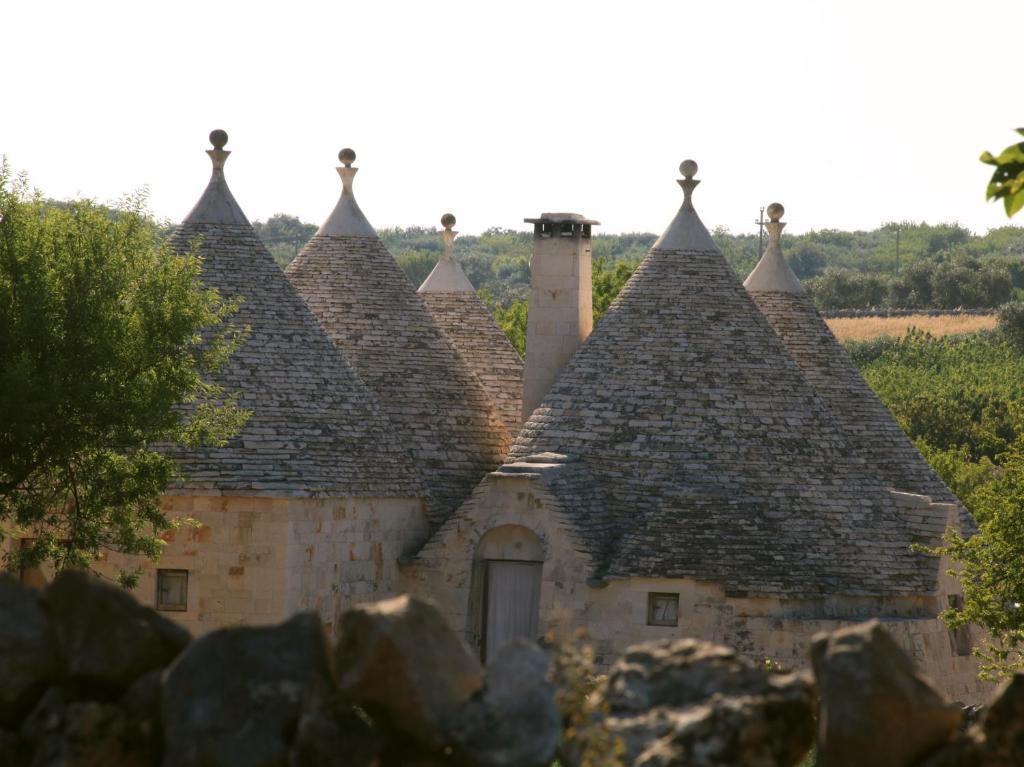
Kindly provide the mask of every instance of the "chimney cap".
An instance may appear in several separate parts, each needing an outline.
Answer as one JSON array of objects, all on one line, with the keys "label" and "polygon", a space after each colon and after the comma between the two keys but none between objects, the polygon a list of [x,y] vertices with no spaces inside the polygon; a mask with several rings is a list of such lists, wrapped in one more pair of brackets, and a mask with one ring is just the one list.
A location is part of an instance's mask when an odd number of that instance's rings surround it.
[{"label": "chimney cap", "polygon": [[545,212],[538,218],[525,218],[524,222],[533,224],[542,223],[573,223],[595,225],[599,225],[600,221],[585,218],[580,214],[565,212]]}]

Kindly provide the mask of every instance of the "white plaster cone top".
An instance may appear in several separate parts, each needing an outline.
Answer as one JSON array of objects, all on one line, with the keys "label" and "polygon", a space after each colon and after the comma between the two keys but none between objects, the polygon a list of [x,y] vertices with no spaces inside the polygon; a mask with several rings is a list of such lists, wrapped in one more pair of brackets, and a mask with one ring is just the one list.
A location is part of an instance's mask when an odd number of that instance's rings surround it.
[{"label": "white plaster cone top", "polygon": [[684,192],[684,201],[676,216],[652,248],[658,250],[677,250],[714,251],[718,250],[711,236],[697,214],[692,203],[692,192],[700,181],[693,178],[698,169],[697,163],[692,160],[685,160],[679,167],[684,178],[678,181]]},{"label": "white plaster cone top", "polygon": [[229,138],[225,131],[217,129],[210,133],[209,139],[214,148],[207,151],[213,165],[211,177],[207,187],[197,203],[185,218],[183,223],[202,224],[249,225],[250,223],[233,196],[227,184],[223,168],[231,151],[223,149]]},{"label": "white plaster cone top", "polygon": [[442,216],[441,223],[445,228],[441,233],[443,244],[442,254],[434,268],[418,289],[419,293],[475,293],[475,289],[455,259],[453,253],[454,240],[458,233],[451,228],[456,222],[455,216],[449,213]]},{"label": "white plaster cone top", "polygon": [[767,210],[770,220],[766,225],[769,232],[769,242],[761,259],[743,283],[744,287],[751,292],[778,292],[796,294],[801,294],[805,292],[800,282],[786,261],[782,253],[780,243],[781,233],[786,224],[779,220],[785,211],[780,203],[772,203]]},{"label": "white plaster cone top", "polygon": [[377,233],[361,211],[353,193],[353,180],[359,169],[350,166],[357,156],[353,150],[347,148],[340,150],[338,157],[344,166],[336,168],[342,180],[343,188],[340,198],[333,211],[317,232],[318,235],[377,237]]}]

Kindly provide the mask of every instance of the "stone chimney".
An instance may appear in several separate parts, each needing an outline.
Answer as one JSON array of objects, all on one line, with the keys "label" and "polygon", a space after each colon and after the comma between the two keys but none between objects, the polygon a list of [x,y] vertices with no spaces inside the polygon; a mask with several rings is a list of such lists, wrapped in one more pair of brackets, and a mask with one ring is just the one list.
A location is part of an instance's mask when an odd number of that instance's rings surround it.
[{"label": "stone chimney", "polygon": [[524,219],[534,225],[533,249],[530,264],[531,275],[523,398],[523,418],[524,422],[541,402],[563,368],[583,341],[589,336],[593,325],[591,271],[591,226],[600,223],[572,213],[545,213],[539,218]]}]

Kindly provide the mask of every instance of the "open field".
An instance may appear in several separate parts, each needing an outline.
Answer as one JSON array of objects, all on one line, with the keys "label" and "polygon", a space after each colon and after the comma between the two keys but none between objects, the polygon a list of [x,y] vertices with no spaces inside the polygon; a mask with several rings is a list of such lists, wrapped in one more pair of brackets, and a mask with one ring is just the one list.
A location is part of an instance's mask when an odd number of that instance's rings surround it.
[{"label": "open field", "polygon": [[981,316],[956,314],[932,316],[922,314],[894,317],[876,317],[830,318],[826,320],[834,335],[841,341],[859,341],[868,340],[881,336],[903,337],[909,327],[916,327],[935,336],[970,333],[995,328],[997,321],[996,315]]}]

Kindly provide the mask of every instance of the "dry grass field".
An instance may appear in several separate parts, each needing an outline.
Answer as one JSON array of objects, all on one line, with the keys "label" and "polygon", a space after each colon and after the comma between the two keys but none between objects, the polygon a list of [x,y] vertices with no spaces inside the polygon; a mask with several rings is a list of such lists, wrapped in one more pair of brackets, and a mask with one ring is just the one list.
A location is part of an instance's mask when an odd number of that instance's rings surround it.
[{"label": "dry grass field", "polygon": [[967,333],[995,328],[997,320],[996,316],[952,315],[937,316],[915,315],[891,317],[829,318],[827,323],[835,336],[841,341],[860,341],[869,340],[881,336],[902,337],[912,325],[935,336]]}]

